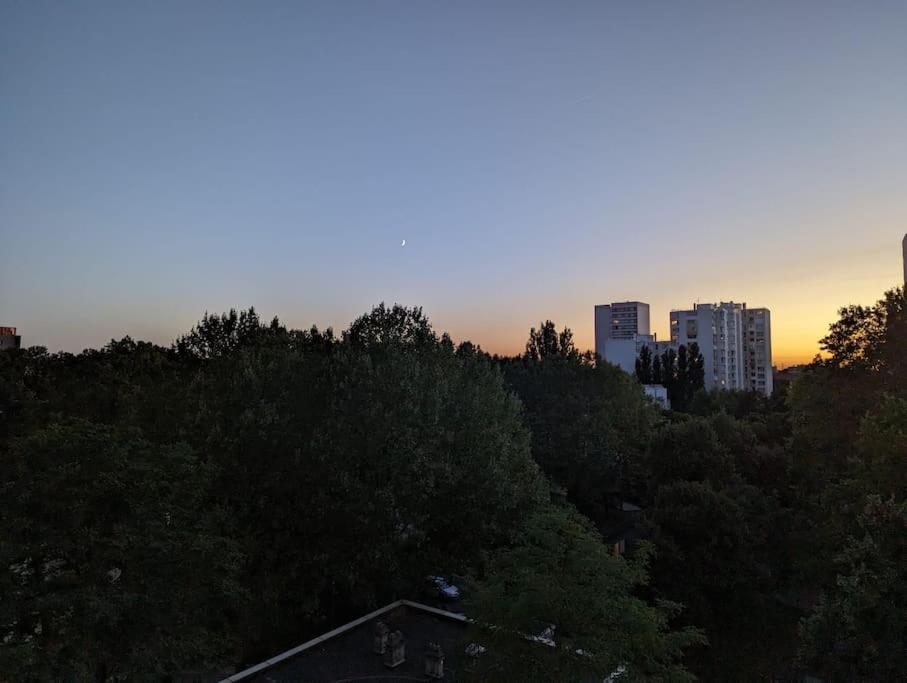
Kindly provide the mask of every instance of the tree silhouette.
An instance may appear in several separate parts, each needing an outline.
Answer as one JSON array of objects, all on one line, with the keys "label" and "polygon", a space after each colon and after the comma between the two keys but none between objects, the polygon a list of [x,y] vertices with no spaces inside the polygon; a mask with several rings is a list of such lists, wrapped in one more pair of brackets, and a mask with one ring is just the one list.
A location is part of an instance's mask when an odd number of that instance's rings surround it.
[{"label": "tree silhouette", "polygon": [[644,345],[640,351],[636,364],[636,373],[637,377],[642,384],[652,384],[652,354],[648,346]]},{"label": "tree silhouette", "polygon": [[566,327],[558,334],[555,324],[550,320],[546,320],[537,330],[533,327],[530,331],[530,335],[526,345],[525,358],[534,362],[538,362],[549,359],[577,360],[580,355],[574,345],[572,331]]}]

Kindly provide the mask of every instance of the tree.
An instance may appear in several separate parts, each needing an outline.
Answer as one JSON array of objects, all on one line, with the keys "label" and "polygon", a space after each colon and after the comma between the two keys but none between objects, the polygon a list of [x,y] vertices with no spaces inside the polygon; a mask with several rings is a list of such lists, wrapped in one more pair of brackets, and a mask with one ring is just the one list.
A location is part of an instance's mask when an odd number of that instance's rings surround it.
[{"label": "tree", "polygon": [[871,307],[850,306],[839,309],[840,319],[832,324],[828,335],[820,340],[821,349],[831,355],[825,364],[838,369],[848,368],[878,373],[884,389],[896,385],[905,386],[903,380],[907,375],[907,360],[903,351],[903,341],[907,332],[907,291],[903,288],[895,288],[885,293],[884,298]]},{"label": "tree", "polygon": [[886,498],[893,495],[903,497],[907,491],[907,421],[907,399],[885,394],[878,405],[866,413],[860,425],[856,443],[857,456],[853,477],[859,494],[876,493]]},{"label": "tree", "polygon": [[0,629],[6,635],[0,649],[0,669],[17,680],[111,678],[171,674],[183,667],[216,664],[233,653],[228,617],[242,595],[236,580],[239,561],[236,545],[223,535],[220,510],[207,504],[212,467],[201,463],[184,444],[157,446],[143,439],[141,433],[78,421],[52,425],[14,443],[2,462],[5,511],[0,521],[0,594]]},{"label": "tree", "polygon": [[[222,510],[227,521],[207,534],[228,536],[233,549],[223,557],[245,557],[235,568],[242,591],[224,591],[214,607],[230,614],[227,633],[211,627],[214,636],[240,640],[238,661],[253,661],[387,601],[416,593],[427,573],[466,573],[481,565],[485,552],[513,541],[522,521],[548,493],[532,457],[519,402],[505,386],[496,362],[470,344],[455,347],[447,335],[437,335],[420,309],[380,306],[353,322],[338,340],[330,330],[289,330],[276,320],[266,325],[253,310],[206,316],[170,350],[127,339],[76,356],[39,350],[0,353],[0,464],[18,463],[55,422],[77,416],[89,420],[71,448],[95,453],[76,474],[60,474],[68,486],[87,488],[124,481],[142,492],[146,490],[118,454],[128,452],[131,465],[161,469],[160,479],[196,487],[184,499],[200,524],[208,517],[196,511]],[[15,624],[18,651],[28,660],[12,671],[35,671],[38,678],[55,677],[57,663],[77,677],[151,674],[160,669],[142,667],[158,653],[162,672],[183,664],[194,651],[200,664],[210,654],[191,628],[184,629],[185,642],[163,656],[152,634],[143,660],[114,656],[131,650],[133,631],[92,625],[78,610],[79,630],[58,631],[45,619],[38,623],[55,647],[26,643],[36,623],[21,604],[0,625]],[[208,577],[180,547],[165,546],[179,565],[149,564],[147,581],[177,583],[174,600],[184,599],[187,619],[206,593],[193,579]],[[5,512],[1,530],[28,528],[30,516],[58,516],[54,498],[46,496]],[[138,540],[148,539],[161,514],[149,501],[130,511],[127,530]],[[34,553],[24,532],[0,537],[1,553],[17,566]],[[60,436],[34,464],[53,472],[58,456],[70,461]],[[184,621],[148,607],[148,622],[137,618],[136,639],[152,619],[182,625]],[[204,481],[179,471],[176,462],[198,466]],[[38,487],[39,474],[32,473],[15,486]],[[573,348],[569,333],[558,337],[559,348]],[[81,476],[91,470],[100,481],[88,485]],[[183,577],[183,567],[194,569],[194,577]],[[76,494],[65,488],[61,501]],[[153,536],[150,547],[164,543]]]},{"label": "tree", "polygon": [[0,452],[5,450],[8,440],[17,436],[23,436],[36,428],[46,420],[44,395],[53,383],[47,372],[49,355],[45,347],[32,347],[27,349],[10,349],[0,352]]},{"label": "tree", "polygon": [[572,331],[566,327],[558,334],[555,324],[549,320],[541,324],[538,330],[531,328],[524,357],[528,360],[538,362],[546,359],[577,360],[580,355],[576,349],[573,340]]},{"label": "tree", "polygon": [[668,349],[660,356],[656,354],[653,360],[651,351],[644,345],[636,362],[636,374],[641,383],[660,383],[666,387],[673,410],[688,411],[693,404],[693,398],[704,389],[704,359],[695,341],[690,346],[680,345],[676,352],[672,349]]},{"label": "tree", "polygon": [[689,354],[687,376],[689,387],[687,401],[689,402],[695,393],[704,389],[704,358],[697,343],[693,341],[689,347]]},{"label": "tree", "polygon": [[677,354],[677,381],[679,385],[685,388],[688,380],[688,355],[686,346],[682,344],[678,347]]},{"label": "tree", "polygon": [[436,335],[421,310],[380,306],[355,321],[328,347],[313,333],[305,344],[294,338],[290,344],[265,343],[236,348],[228,354],[204,360],[185,391],[190,425],[186,428],[199,452],[219,465],[218,489],[229,508],[248,561],[243,577],[252,597],[241,630],[259,638],[247,637],[246,656],[252,660],[370,609],[381,603],[415,593],[427,573],[465,573],[481,562],[484,551],[511,541],[521,521],[541,500],[546,487],[532,458],[518,400],[505,388],[498,368],[485,355],[455,348],[448,337]]},{"label": "tree", "polygon": [[397,304],[389,308],[382,302],[370,312],[357,318],[342,335],[344,342],[354,348],[376,352],[382,348],[412,349],[432,348],[437,344],[438,340],[421,308],[407,308]]},{"label": "tree", "polygon": [[[903,610],[904,581],[885,567],[904,562],[901,542],[893,540],[904,535],[899,509],[903,489],[904,403],[907,381],[903,342],[907,324],[904,289],[893,289],[872,307],[852,306],[840,309],[840,316],[820,343],[828,358],[817,358],[792,382],[788,394],[793,435],[790,445],[794,513],[791,532],[796,582],[813,592],[824,591],[826,597],[802,626],[801,661],[834,680],[892,680],[903,677],[905,666],[892,657],[891,643],[880,629],[891,628],[885,621],[887,607]],[[836,579],[831,559],[837,554],[842,568]],[[894,640],[905,638],[895,627],[890,631]]]},{"label": "tree", "polygon": [[[643,472],[650,491],[641,501],[644,507],[642,534],[653,542],[656,552],[651,571],[653,594],[686,604],[681,622],[703,627],[713,644],[709,651],[695,651],[688,662],[691,669],[706,680],[754,680],[780,674],[778,660],[794,637],[796,617],[777,609],[770,592],[777,587],[779,574],[787,566],[783,509],[773,492],[785,484],[785,478],[773,479],[763,488],[743,478],[742,472],[762,473],[757,464],[768,463],[778,471],[776,464],[759,450],[753,428],[721,412],[705,418],[674,414],[654,435]],[[774,660],[749,644],[754,642],[771,643]]]},{"label": "tree", "polygon": [[[571,500],[587,515],[599,522],[610,513],[610,499],[626,491],[634,462],[640,459],[644,450],[649,429],[657,414],[633,378],[611,364],[593,362],[591,357],[582,355],[550,357],[544,362],[534,361],[532,354],[499,362],[506,382],[523,404],[525,417],[532,434],[532,455],[545,474],[567,490]],[[534,346],[537,333],[532,331],[528,346]]]},{"label": "tree", "polygon": [[872,307],[852,306],[840,309],[840,319],[831,325],[829,334],[820,341],[823,350],[830,355],[827,359],[816,358],[791,385],[789,395],[795,437],[822,460],[831,459],[829,463],[837,472],[847,467],[846,460],[853,446],[860,422],[867,409],[877,404],[884,392],[904,398],[907,385],[907,356],[904,352],[904,340],[907,336],[907,300],[904,289],[892,289]]},{"label": "tree", "polygon": [[719,487],[731,478],[734,472],[733,456],[718,437],[710,420],[706,419],[683,417],[680,421],[664,424],[653,436],[647,456],[647,479],[652,491],[661,485],[678,481],[714,481]]},{"label": "tree", "polygon": [[648,345],[643,345],[636,363],[636,375],[641,384],[652,384],[652,355]]},{"label": "tree", "polygon": [[885,465],[898,461],[887,457],[887,445],[900,443],[896,426],[901,418],[898,401],[907,398],[902,332],[907,326],[907,312],[903,289],[893,289],[873,307],[852,306],[840,309],[840,316],[821,343],[830,356],[824,359],[818,357],[801,371],[788,391],[793,439],[791,444],[792,466],[799,482],[799,494],[813,510],[808,517],[821,515],[823,521],[804,525],[806,540],[822,539],[822,549],[812,549],[811,556],[823,559],[813,569],[822,573],[812,579],[821,585],[828,580],[829,559],[848,534],[855,534],[854,522],[866,494],[892,492],[892,485],[899,481],[897,466]]},{"label": "tree", "polygon": [[680,609],[675,603],[662,603],[656,608],[634,596],[633,591],[646,582],[647,551],[643,549],[631,563],[612,555],[588,522],[567,508],[549,507],[530,518],[522,541],[494,555],[486,577],[477,583],[468,604],[476,625],[471,638],[487,649],[475,662],[474,676],[481,680],[511,680],[534,681],[603,679],[613,673],[622,672],[620,680],[693,680],[679,663],[684,648],[705,642],[697,629],[669,630],[668,619]]},{"label": "tree", "polygon": [[831,680],[889,681],[902,680],[907,672],[907,621],[903,618],[907,609],[907,583],[904,576],[904,568],[907,563],[907,503],[874,495],[867,497],[865,507],[858,519],[860,534],[848,540],[837,559],[842,568],[833,590],[821,600],[813,613],[802,622],[800,660],[811,671]]},{"label": "tree", "polygon": [[751,618],[770,577],[765,555],[771,519],[770,503],[754,488],[739,483],[728,487],[716,487],[711,481],[677,481],[660,487],[647,513],[650,537],[658,549],[658,555],[652,567],[660,594],[687,603],[693,623],[711,626],[731,622],[738,618],[741,610],[749,610]]},{"label": "tree", "polygon": [[[227,355],[240,348],[254,345],[260,342],[267,329],[262,324],[253,306],[238,313],[234,308],[219,316],[206,313],[201,321],[188,333],[178,338],[174,346],[178,353],[194,358],[207,359]],[[276,331],[280,329],[278,321],[274,319],[271,330]]]},{"label": "tree", "polygon": [[677,352],[677,359],[675,380],[673,384],[673,395],[669,394],[669,399],[674,410],[686,410],[689,393],[689,360],[686,345],[679,345]]},{"label": "tree", "polygon": [[176,357],[166,349],[147,342],[137,342],[128,337],[118,340],[112,340],[100,350],[88,349],[77,355],[66,353],[49,354],[41,347],[0,354],[0,388],[5,384],[15,388],[17,394],[9,412],[0,418],[12,435],[23,435],[45,426],[60,415],[85,419],[96,423],[129,425],[142,427],[148,437],[152,432],[173,433],[174,421],[179,419],[179,392],[183,386],[178,375],[179,364]]},{"label": "tree", "polygon": [[677,381],[676,358],[676,353],[673,348],[668,348],[662,355],[662,360],[661,364],[662,372],[662,383],[666,388],[668,393],[669,399],[676,394]]}]

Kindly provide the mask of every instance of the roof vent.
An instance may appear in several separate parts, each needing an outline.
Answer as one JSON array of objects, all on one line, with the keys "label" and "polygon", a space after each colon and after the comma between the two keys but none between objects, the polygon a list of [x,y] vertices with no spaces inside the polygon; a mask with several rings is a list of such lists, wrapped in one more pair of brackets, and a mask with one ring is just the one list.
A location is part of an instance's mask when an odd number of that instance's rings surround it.
[{"label": "roof vent", "polygon": [[444,654],[440,645],[433,642],[428,642],[426,647],[425,658],[425,667],[424,672],[429,678],[440,679],[444,678]]},{"label": "roof vent", "polygon": [[376,654],[383,655],[386,651],[388,639],[389,629],[383,621],[378,621],[375,625],[373,648],[373,652]]},{"label": "roof vent", "polygon": [[394,668],[405,662],[405,642],[401,632],[398,630],[389,634],[387,641],[387,647],[384,656],[384,664],[390,668]]}]

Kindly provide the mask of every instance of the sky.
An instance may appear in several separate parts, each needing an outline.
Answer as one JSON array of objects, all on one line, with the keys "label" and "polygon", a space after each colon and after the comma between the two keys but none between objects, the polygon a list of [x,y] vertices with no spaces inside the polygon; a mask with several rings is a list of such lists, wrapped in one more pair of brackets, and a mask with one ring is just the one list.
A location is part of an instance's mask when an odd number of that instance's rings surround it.
[{"label": "sky", "polygon": [[808,361],[840,305],[872,303],[902,280],[901,243],[907,220],[907,2],[492,2],[391,1],[221,2],[3,2],[0,12],[0,325],[17,326],[25,344],[77,352],[125,335],[167,344],[206,313],[251,306],[292,326],[342,327],[380,301],[422,306],[436,328],[500,354],[521,351],[530,327],[547,318],[573,329],[578,347],[593,347],[593,305],[628,299],[650,303],[654,331],[667,338],[669,310],[728,299],[771,309],[775,363]]}]

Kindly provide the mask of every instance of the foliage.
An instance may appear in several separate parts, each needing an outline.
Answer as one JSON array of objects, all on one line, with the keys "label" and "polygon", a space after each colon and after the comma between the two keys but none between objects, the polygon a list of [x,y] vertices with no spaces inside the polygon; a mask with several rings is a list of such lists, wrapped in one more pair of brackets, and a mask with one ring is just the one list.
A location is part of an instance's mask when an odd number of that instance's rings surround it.
[{"label": "foliage", "polygon": [[823,364],[836,369],[849,369],[875,373],[884,388],[898,387],[904,389],[904,380],[907,376],[907,360],[903,351],[904,340],[907,336],[907,293],[904,288],[896,288],[885,293],[885,297],[871,307],[852,305],[839,310],[840,319],[831,325],[829,334],[820,341],[821,348],[831,356]]},{"label": "foliage", "polygon": [[799,657],[814,672],[831,680],[900,681],[907,670],[907,620],[903,617],[907,611],[907,584],[904,573],[907,562],[907,502],[873,495],[867,498],[865,508],[858,519],[859,535],[848,540],[837,559],[842,568],[833,590],[819,602],[815,610],[801,625],[802,643]]},{"label": "foliage", "polygon": [[250,657],[299,634],[299,624],[308,624],[314,633],[339,619],[413,592],[427,573],[464,572],[480,560],[482,550],[511,540],[518,521],[539,502],[545,488],[529,453],[529,440],[516,400],[504,389],[500,373],[483,354],[456,351],[447,337],[437,337],[420,310],[381,306],[354,321],[338,342],[329,342],[316,330],[278,345],[243,349],[208,364],[187,389],[196,419],[191,429],[197,447],[216,461],[224,473],[217,484],[238,523],[248,558],[245,580],[260,602],[247,614],[247,629],[263,638],[250,646]]},{"label": "foliage", "polygon": [[[907,581],[903,571],[905,460],[907,456],[907,369],[904,352],[907,312],[904,289],[893,289],[872,307],[846,306],[821,343],[829,358],[816,360],[799,374],[790,387],[788,401],[791,409],[793,469],[800,497],[794,527],[803,546],[795,560],[799,579],[826,594],[802,625],[801,660],[815,671],[836,679],[893,680],[907,675],[904,653],[903,612]],[[830,559],[836,555],[841,568],[836,576]],[[899,622],[891,621],[895,610],[900,610]]]},{"label": "foliage", "polygon": [[221,510],[205,507],[203,503],[213,468],[200,462],[185,444],[154,445],[139,434],[77,420],[49,426],[14,442],[2,461],[4,513],[0,522],[0,566],[10,569],[1,575],[3,600],[0,604],[0,623],[5,636],[0,652],[0,669],[18,680],[133,676],[176,671],[183,666],[214,662],[232,653],[233,645],[228,616],[242,598],[236,579],[239,557],[236,545],[222,533]]},{"label": "foliage", "polygon": [[877,406],[867,412],[860,424],[857,436],[856,447],[858,459],[854,466],[853,476],[862,492],[879,494],[886,498],[893,495],[904,497],[907,493],[907,399],[884,394]]},{"label": "foliage", "polygon": [[660,551],[654,566],[657,587],[662,594],[681,601],[688,606],[694,623],[713,625],[738,619],[741,611],[755,609],[771,578],[767,550],[772,510],[770,502],[756,488],[740,484],[724,488],[717,487],[708,481],[676,481],[659,488],[650,513],[651,537]]},{"label": "foliage", "polygon": [[[589,356],[572,353],[568,350],[566,354],[526,354],[521,358],[505,359],[500,363],[507,383],[522,401],[526,421],[532,434],[532,455],[544,473],[556,483],[566,488],[571,501],[584,513],[598,520],[603,519],[614,498],[629,491],[631,479],[638,474],[634,469],[645,447],[647,434],[656,417],[656,412],[631,377],[608,363],[597,363]],[[568,339],[572,336],[566,327],[561,336]],[[527,346],[535,346],[532,331]],[[552,323],[544,329],[555,329]]]},{"label": "foliage", "polygon": [[688,346],[680,345],[676,351],[672,348],[665,350],[661,355],[653,354],[648,344],[642,346],[636,361],[635,372],[637,379],[643,384],[661,384],[666,387],[673,410],[688,410],[695,397],[704,391],[704,359],[697,343],[693,342]]},{"label": "foliage", "polygon": [[[248,600],[225,592],[222,604],[231,615],[227,630],[213,632],[211,644],[223,635],[241,639],[240,661],[257,660],[381,602],[416,593],[426,572],[468,572],[481,563],[485,551],[513,541],[521,520],[537,506],[547,491],[529,452],[529,438],[518,401],[505,389],[499,368],[482,352],[437,336],[420,310],[381,306],[352,323],[338,340],[330,330],[288,330],[276,320],[264,325],[253,310],[206,317],[169,350],[128,339],[80,354],[48,354],[42,349],[0,354],[3,438],[0,453],[18,463],[41,441],[44,456],[33,461],[51,470],[68,462],[82,463],[78,472],[137,471],[159,461],[153,475],[172,492],[194,487],[185,499],[188,510],[224,510],[233,560],[241,553],[237,579]],[[86,652],[93,637],[99,640],[97,670],[109,678],[119,670],[140,672],[144,664],[111,655],[126,645],[113,630],[101,631],[85,624],[79,641],[68,630],[58,646]],[[146,637],[148,660],[159,655],[159,671],[172,671],[184,661],[202,665],[214,651],[187,628],[172,657],[160,655],[161,642]],[[192,547],[170,547],[172,565],[149,565],[150,581],[181,581],[188,593],[205,594],[176,568],[194,568]],[[148,501],[139,517],[110,531],[110,544],[127,543],[117,535],[128,531],[137,538],[159,517]],[[3,517],[11,529],[54,509],[44,497]],[[35,667],[78,666],[39,648],[28,654]],[[76,417],[89,420],[69,447],[63,437],[47,438]],[[33,539],[11,535],[3,551],[27,558]],[[185,474],[175,463],[195,466],[204,477]],[[182,625],[194,608],[187,598],[185,616],[171,620]],[[127,477],[137,491],[156,492],[156,482],[144,488]],[[76,473],[71,473],[71,486],[88,486]],[[165,619],[161,611],[147,610],[148,619]],[[238,659],[220,650],[222,664]],[[37,486],[30,478],[14,486]],[[115,475],[97,474],[103,484]]]},{"label": "foliage", "polygon": [[529,338],[527,342],[524,357],[527,361],[538,362],[544,360],[557,358],[568,361],[575,361],[579,359],[579,354],[574,345],[571,330],[565,327],[560,333],[557,332],[555,324],[549,320],[539,326],[538,330],[531,328]]},{"label": "foliage", "polygon": [[598,535],[580,516],[564,508],[549,507],[529,519],[523,541],[494,555],[486,577],[477,584],[468,607],[478,625],[471,637],[488,650],[476,659],[474,677],[483,680],[557,681],[601,679],[622,670],[621,681],[670,681],[693,680],[678,662],[685,647],[705,643],[701,633],[693,629],[670,631],[667,620],[679,607],[668,603],[654,608],[632,594],[635,588],[646,583],[646,551],[640,552],[632,564],[610,554]]},{"label": "foliage", "polygon": [[275,317],[270,328],[264,328],[254,308],[238,312],[234,309],[219,316],[205,313],[201,321],[188,333],[178,338],[175,344],[175,350],[182,355],[199,359],[211,359],[230,355],[240,349],[259,345],[268,336],[283,330]]},{"label": "foliage", "polygon": [[[657,548],[651,569],[653,595],[682,602],[686,608],[679,622],[703,627],[716,649],[695,651],[689,661],[691,670],[709,680],[753,680],[778,674],[778,660],[765,660],[762,652],[748,645],[755,640],[773,643],[776,653],[784,652],[784,643],[773,640],[786,633],[790,641],[798,614],[780,614],[771,596],[787,567],[783,541],[786,526],[785,513],[778,491],[788,477],[782,449],[759,442],[753,423],[719,412],[706,417],[675,415],[655,431],[645,461],[647,491],[641,498],[645,508],[642,532]],[[762,465],[773,467],[765,476]],[[735,652],[733,659],[725,656],[727,651]]]},{"label": "foliage", "polygon": [[343,339],[354,348],[367,350],[374,352],[380,349],[418,349],[431,348],[438,344],[438,340],[421,308],[407,308],[397,305],[390,308],[381,303],[368,314],[360,317],[351,324],[348,330],[344,332]]},{"label": "foliage", "polygon": [[795,435],[811,450],[832,458],[831,466],[839,471],[854,441],[860,421],[867,410],[878,402],[884,392],[904,398],[907,393],[907,356],[904,352],[904,341],[907,337],[907,300],[904,289],[892,289],[872,307],[850,306],[840,310],[840,319],[831,326],[830,333],[821,340],[822,349],[831,355],[826,359],[816,359],[791,385],[789,395]]},{"label": "foliage", "polygon": [[[651,384],[655,382],[654,378],[653,355],[647,344],[643,345],[635,364],[635,370],[637,379],[643,384]],[[659,363],[659,380],[661,377],[661,363]]]},{"label": "foliage", "polygon": [[[710,480],[719,485],[730,479],[734,469],[733,457],[718,437],[709,420],[699,419],[686,419],[681,421],[665,424],[657,431],[650,446],[647,465],[648,483],[653,490],[661,485],[675,481],[701,481]],[[682,452],[684,457],[677,457]]]},{"label": "foliage", "polygon": [[[703,680],[782,680],[800,675],[792,652],[802,616],[801,664],[833,679],[893,680],[904,675],[893,638],[904,638],[892,616],[904,609],[903,504],[907,419],[903,290],[892,290],[875,307],[844,309],[823,343],[829,356],[802,369],[785,398],[766,399],[751,392],[703,392],[703,356],[694,346],[641,360],[640,370],[667,386],[677,412],[656,410],[633,377],[576,349],[571,331],[548,321],[531,331],[524,355],[493,359],[476,346],[436,334],[421,309],[379,305],[339,334],[262,322],[253,310],[206,316],[169,349],[127,338],[78,354],[52,354],[40,347],[0,352],[0,485],[6,504],[0,523],[0,621],[9,637],[0,647],[0,669],[22,679],[145,677],[171,674],[184,666],[243,664],[261,659],[393,599],[414,595],[426,573],[479,575],[476,604],[486,623],[503,625],[483,637],[503,639],[473,673],[495,680],[513,670],[555,679],[589,671],[605,675],[624,665],[638,679],[675,680],[681,649],[700,640],[688,627],[703,627],[713,647],[690,647],[684,664]],[[592,521],[598,533],[574,513],[544,505],[548,490],[560,492]],[[518,634],[538,634],[551,623],[560,649],[529,643]],[[616,537],[625,539],[628,559],[613,558],[607,549]]]}]

